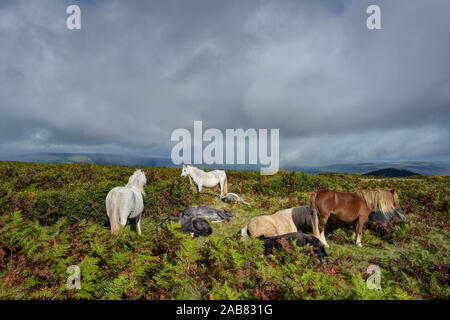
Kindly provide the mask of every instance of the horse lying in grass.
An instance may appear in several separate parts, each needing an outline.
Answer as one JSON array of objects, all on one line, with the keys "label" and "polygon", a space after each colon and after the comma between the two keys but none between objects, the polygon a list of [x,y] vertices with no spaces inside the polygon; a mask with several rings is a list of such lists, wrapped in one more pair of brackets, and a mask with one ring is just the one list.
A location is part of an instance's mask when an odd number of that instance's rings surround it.
[{"label": "horse lying in grass", "polygon": [[[293,245],[294,241],[298,247],[304,247],[309,244],[313,247],[313,251],[317,254],[321,263],[324,263],[325,261],[326,252],[320,240],[313,236],[298,232],[295,232],[286,234],[273,237],[269,237],[259,236],[258,239],[264,241],[264,255],[266,256],[272,254],[273,249],[280,250],[283,246],[283,241]],[[307,252],[307,250],[302,250],[302,252]]]},{"label": "horse lying in grass", "polygon": [[406,222],[406,218],[400,211],[398,207],[393,211],[384,212],[380,210],[372,210],[369,216],[367,224],[368,229],[376,232],[381,235],[385,234],[386,227],[395,223],[402,223]]},{"label": "horse lying in grass", "polygon": [[139,236],[141,233],[141,228],[140,224],[141,220],[141,215],[144,208],[143,196],[145,195],[144,186],[146,183],[146,177],[144,172],[137,169],[129,179],[127,184],[123,187],[116,187],[109,191],[106,198],[106,210],[109,218],[112,234],[118,234],[120,231],[120,226],[125,226],[129,219],[135,219]]},{"label": "horse lying in grass", "polygon": [[180,228],[175,229],[184,233],[188,233],[194,238],[201,236],[207,236],[212,234],[212,229],[210,225],[206,219],[199,217],[185,216],[175,219],[170,219],[169,217],[165,219],[156,226],[158,227],[165,223],[180,223]]},{"label": "horse lying in grass", "polygon": [[248,202],[241,198],[235,193],[228,193],[224,196],[221,196],[220,198],[223,202],[230,203],[235,203],[244,204],[250,206],[250,205]]},{"label": "horse lying in grass", "polygon": [[372,210],[369,216],[368,222],[374,223],[378,223],[382,225],[389,225],[395,223],[402,222],[406,222],[407,220],[405,216],[400,212],[399,208],[396,208],[394,211],[384,212],[380,210]]},{"label": "horse lying in grass", "polygon": [[221,191],[220,196],[223,197],[227,192],[227,179],[226,174],[224,170],[215,170],[208,172],[202,170],[193,166],[187,165],[183,165],[182,170],[181,177],[185,177],[188,176],[191,183],[193,182],[197,187],[198,192],[200,193],[203,186],[209,188],[213,188],[219,184]]},{"label": "horse lying in grass", "polygon": [[328,219],[332,215],[336,217],[338,221],[347,222],[353,222],[354,232],[356,236],[356,245],[361,247],[361,235],[363,227],[370,214],[372,209],[379,209],[384,212],[399,207],[398,200],[398,196],[395,190],[387,190],[378,189],[374,190],[357,190],[353,192],[342,192],[327,190],[321,190],[310,194],[310,207],[312,214],[312,226],[314,236],[321,240],[326,247],[329,247],[326,241],[324,233],[324,229]]},{"label": "horse lying in grass", "polygon": [[203,205],[195,205],[187,207],[182,213],[180,217],[198,217],[203,218],[212,222],[217,222],[228,221],[235,216],[228,211],[223,211],[216,209]]},{"label": "horse lying in grass", "polygon": [[304,205],[302,206],[294,207],[277,211],[276,214],[285,214],[289,216],[290,215],[295,225],[299,230],[301,226],[302,226],[306,225],[311,226],[312,221],[312,217],[310,209],[308,205]]},{"label": "horse lying in grass", "polygon": [[250,236],[255,237],[263,236],[268,237],[272,237],[285,234],[296,232],[300,230],[299,227],[304,224],[311,225],[312,221],[311,214],[308,206],[301,206],[292,208],[281,210],[271,215],[258,216],[250,220],[248,224],[241,230],[241,236],[244,237]]}]

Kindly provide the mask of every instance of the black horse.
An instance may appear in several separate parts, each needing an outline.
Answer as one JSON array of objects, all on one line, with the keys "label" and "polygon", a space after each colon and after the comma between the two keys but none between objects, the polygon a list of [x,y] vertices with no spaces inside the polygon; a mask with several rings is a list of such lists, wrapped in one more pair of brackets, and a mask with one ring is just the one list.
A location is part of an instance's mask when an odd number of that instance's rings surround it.
[{"label": "black horse", "polygon": [[206,219],[199,217],[195,217],[183,216],[177,219],[170,219],[169,217],[165,219],[156,226],[158,227],[164,223],[180,223],[181,227],[176,229],[182,232],[191,234],[195,238],[201,236],[207,236],[212,234],[212,229],[209,223]]},{"label": "black horse", "polygon": [[[264,256],[272,254],[274,248],[278,250],[282,248],[281,239],[285,239],[291,245],[295,240],[298,247],[305,247],[308,243],[313,247],[313,251],[317,254],[321,263],[325,263],[325,256],[327,256],[325,249],[320,240],[313,236],[298,232],[295,232],[286,234],[272,237],[259,236],[258,239],[264,241]],[[302,252],[307,252],[306,250],[302,250]]]}]

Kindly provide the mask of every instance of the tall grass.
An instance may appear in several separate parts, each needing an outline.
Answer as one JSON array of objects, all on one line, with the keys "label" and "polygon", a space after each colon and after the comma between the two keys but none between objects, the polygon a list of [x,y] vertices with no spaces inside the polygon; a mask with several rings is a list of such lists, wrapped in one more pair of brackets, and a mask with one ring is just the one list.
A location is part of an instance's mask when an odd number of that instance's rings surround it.
[{"label": "tall grass", "polygon": [[[179,170],[164,168],[143,168],[148,179],[142,225],[142,235],[138,236],[133,224],[124,228],[118,237],[111,236],[104,203],[107,192],[116,185],[123,185],[136,168],[101,165],[41,164],[10,162],[0,162],[0,298],[7,299],[410,299],[449,298],[449,177],[402,179],[369,179],[360,175],[330,174],[310,175],[302,173],[281,172],[274,176],[264,176],[251,172],[227,171],[230,192],[235,192],[250,200],[251,207],[225,204],[218,199],[218,189],[197,194],[187,180],[180,178]],[[406,224],[390,227],[383,236],[365,230],[363,234],[363,248],[356,248],[347,225],[330,225],[326,232],[330,245],[327,262],[321,266],[314,255],[302,253],[296,246],[290,247],[265,258],[261,257],[263,250],[261,242],[255,239],[240,240],[238,232],[250,218],[262,214],[270,214],[279,209],[308,203],[308,193],[323,188],[345,191],[361,188],[385,188],[394,188],[398,191],[402,208],[408,219]],[[204,204],[231,210],[236,216],[230,223],[212,224],[213,233],[210,237],[193,239],[176,231],[174,225],[155,228],[156,223],[169,215],[178,215],[187,205]],[[381,269],[381,290],[373,290],[366,287],[367,267],[376,263]],[[66,283],[68,276],[67,267],[77,264],[81,270],[81,289],[69,290]]]}]

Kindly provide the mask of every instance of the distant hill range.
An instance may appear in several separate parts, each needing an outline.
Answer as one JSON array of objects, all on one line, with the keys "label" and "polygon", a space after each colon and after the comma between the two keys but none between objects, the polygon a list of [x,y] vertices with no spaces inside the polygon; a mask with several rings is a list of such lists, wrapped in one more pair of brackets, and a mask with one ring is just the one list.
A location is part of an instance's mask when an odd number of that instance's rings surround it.
[{"label": "distant hill range", "polygon": [[[89,164],[103,164],[108,165],[131,166],[156,167],[161,167],[176,168],[182,166],[173,164],[170,158],[156,157],[127,156],[123,155],[99,153],[37,153],[33,154],[29,154],[12,156],[2,159],[3,160],[26,162],[47,163],[66,163]],[[259,167],[255,165],[222,165],[195,165],[202,169],[219,169],[245,171],[259,171]]]},{"label": "distant hill range", "polygon": [[388,177],[405,177],[417,175],[419,174],[412,172],[408,170],[401,170],[393,168],[385,168],[387,169],[382,169],[370,172],[363,174],[366,176]]},{"label": "distant hill range", "polygon": [[285,170],[301,171],[309,173],[323,173],[327,172],[346,173],[353,173],[364,174],[384,169],[408,170],[414,174],[427,175],[441,175],[450,174],[450,162],[446,161],[434,161],[430,162],[424,161],[399,161],[395,162],[381,161],[380,162],[360,163],[336,164],[319,167],[292,167]]},{"label": "distant hill range", "polygon": [[[437,175],[450,174],[450,162],[440,161],[431,162],[421,161],[411,161],[385,162],[356,163],[344,164],[336,164],[325,166],[312,167],[294,166],[284,166],[281,164],[281,170],[292,171],[297,171],[316,174],[328,172],[345,173],[354,173],[370,175],[386,176],[406,176],[419,174],[422,175]],[[36,153],[30,154],[12,156],[0,159],[3,160],[45,163],[75,163],[116,165],[127,166],[147,166],[152,167],[159,166],[172,168],[181,167],[178,165],[174,165],[170,158],[154,157],[127,156],[123,155],[97,153]],[[203,169],[219,169],[245,171],[259,171],[260,167],[256,165],[225,165],[198,165]]]},{"label": "distant hill range", "polygon": [[4,160],[27,162],[50,163],[67,163],[90,164],[121,165],[119,166],[146,166],[153,167],[157,166],[172,167],[176,167],[172,164],[171,160],[166,158],[152,157],[126,156],[113,154],[95,153],[38,153],[34,154],[31,154],[12,156]]}]

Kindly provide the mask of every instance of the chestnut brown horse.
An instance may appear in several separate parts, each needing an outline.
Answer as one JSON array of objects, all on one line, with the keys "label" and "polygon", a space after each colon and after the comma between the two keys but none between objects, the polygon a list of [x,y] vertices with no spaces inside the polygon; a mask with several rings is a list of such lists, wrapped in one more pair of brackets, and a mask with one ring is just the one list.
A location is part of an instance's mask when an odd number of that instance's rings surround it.
[{"label": "chestnut brown horse", "polygon": [[310,194],[310,209],[312,213],[312,223],[313,233],[315,237],[322,241],[323,245],[329,248],[324,235],[324,229],[328,219],[332,214],[341,221],[346,222],[353,222],[354,229],[356,236],[356,244],[361,248],[361,235],[363,226],[371,211],[364,199],[354,192],[342,192],[326,190],[321,190]]}]

